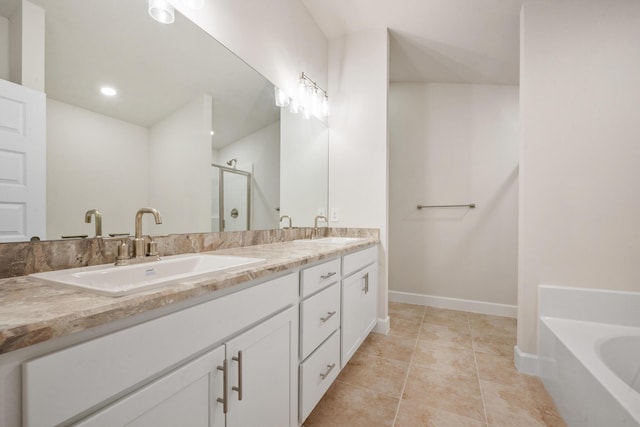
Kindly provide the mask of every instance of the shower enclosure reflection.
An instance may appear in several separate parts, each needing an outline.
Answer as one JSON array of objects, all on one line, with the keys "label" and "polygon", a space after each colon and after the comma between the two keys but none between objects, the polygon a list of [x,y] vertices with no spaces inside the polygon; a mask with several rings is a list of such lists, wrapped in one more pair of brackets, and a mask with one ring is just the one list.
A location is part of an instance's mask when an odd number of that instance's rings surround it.
[{"label": "shower enclosure reflection", "polygon": [[252,205],[251,201],[252,193],[252,173],[219,165],[212,164],[213,168],[212,185],[212,231],[246,231],[251,229],[252,213]]}]

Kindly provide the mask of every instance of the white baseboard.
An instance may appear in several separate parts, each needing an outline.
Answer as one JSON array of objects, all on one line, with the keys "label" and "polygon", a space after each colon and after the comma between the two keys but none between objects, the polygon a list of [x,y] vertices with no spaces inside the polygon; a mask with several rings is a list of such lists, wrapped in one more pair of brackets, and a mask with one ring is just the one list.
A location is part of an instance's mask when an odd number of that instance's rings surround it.
[{"label": "white baseboard", "polygon": [[390,318],[388,315],[387,317],[383,319],[379,318],[378,317],[377,322],[372,331],[373,332],[385,335],[389,335],[388,334],[390,330]]},{"label": "white baseboard", "polygon": [[524,374],[537,376],[539,375],[538,368],[538,356],[535,354],[521,352],[517,345],[514,348],[514,359],[515,365],[519,372]]},{"label": "white baseboard", "polygon": [[515,318],[517,317],[517,307],[514,305],[510,305],[471,300],[460,299],[419,294],[395,291],[389,291],[388,295],[391,302],[396,302],[414,304],[469,312]]}]

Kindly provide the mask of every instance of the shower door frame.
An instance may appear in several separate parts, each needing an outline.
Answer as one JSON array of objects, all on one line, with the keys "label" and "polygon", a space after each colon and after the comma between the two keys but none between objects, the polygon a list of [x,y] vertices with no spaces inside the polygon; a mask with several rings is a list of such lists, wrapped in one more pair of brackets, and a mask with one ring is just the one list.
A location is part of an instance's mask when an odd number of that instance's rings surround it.
[{"label": "shower door frame", "polygon": [[252,211],[251,200],[252,178],[252,173],[212,163],[211,165],[218,168],[219,172],[219,180],[218,184],[219,188],[218,196],[219,202],[219,228],[220,232],[224,232],[224,193],[224,172],[227,172],[245,176],[247,179],[247,222],[246,227],[247,231],[250,230],[251,218]]}]

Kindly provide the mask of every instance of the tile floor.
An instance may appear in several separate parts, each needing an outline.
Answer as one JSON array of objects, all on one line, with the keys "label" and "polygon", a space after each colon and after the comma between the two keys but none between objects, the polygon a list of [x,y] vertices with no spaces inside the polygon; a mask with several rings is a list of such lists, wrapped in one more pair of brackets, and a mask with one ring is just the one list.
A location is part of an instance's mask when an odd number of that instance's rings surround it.
[{"label": "tile floor", "polygon": [[305,422],[306,427],[326,426],[363,427],[387,426],[391,427],[420,426],[446,427],[487,426],[494,427],[565,426],[538,378],[519,374],[513,364],[513,351],[516,341],[516,323],[514,319],[390,302],[391,330],[389,336],[372,333],[351,360]]}]

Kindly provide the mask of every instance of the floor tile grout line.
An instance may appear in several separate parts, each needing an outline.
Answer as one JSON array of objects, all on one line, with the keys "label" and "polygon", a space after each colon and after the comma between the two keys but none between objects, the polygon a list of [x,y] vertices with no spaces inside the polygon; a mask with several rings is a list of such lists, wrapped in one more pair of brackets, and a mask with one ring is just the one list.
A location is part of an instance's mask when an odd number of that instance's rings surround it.
[{"label": "floor tile grout line", "polygon": [[[411,357],[409,361],[409,365],[405,377],[402,389],[401,388],[400,398],[398,404],[396,408],[394,419],[391,427],[395,427],[399,413],[400,407],[401,406],[409,375],[413,362],[415,354],[419,341],[419,333],[418,336],[415,340],[414,347],[412,352]],[[422,315],[421,326],[427,311],[426,305]]]},{"label": "floor tile grout line", "polygon": [[488,420],[487,407],[484,396],[482,384],[480,380],[480,376],[479,367],[476,354],[473,335],[471,326],[471,322],[467,314],[467,319],[469,327],[469,332],[471,337],[473,354],[476,372],[476,375],[480,392],[481,401],[482,403],[485,421],[485,425],[488,426],[489,424]]}]

